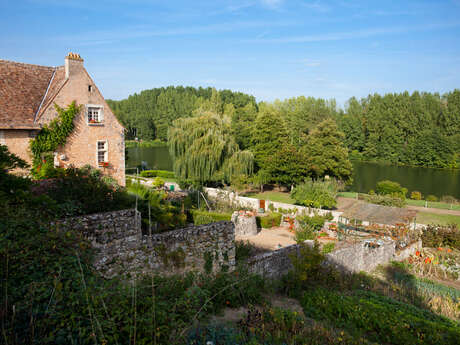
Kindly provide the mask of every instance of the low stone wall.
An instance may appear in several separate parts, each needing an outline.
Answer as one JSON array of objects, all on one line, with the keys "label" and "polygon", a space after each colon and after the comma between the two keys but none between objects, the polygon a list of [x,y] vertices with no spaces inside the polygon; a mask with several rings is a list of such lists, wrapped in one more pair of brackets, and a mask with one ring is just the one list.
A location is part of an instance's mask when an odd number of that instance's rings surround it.
[{"label": "low stone wall", "polygon": [[[387,263],[391,261],[398,261],[403,260],[416,251],[421,248],[421,241],[417,242],[398,252],[395,251],[395,242],[391,240],[386,241],[382,241],[380,246],[376,247],[369,246],[365,241],[352,244],[334,251],[326,255],[325,262],[340,271],[356,273],[362,271],[369,272],[375,269],[378,265]],[[249,270],[254,273],[260,274],[267,278],[278,278],[286,274],[292,267],[290,256],[295,253],[299,254],[300,245],[291,245],[272,252],[262,254],[255,256],[248,261]],[[314,246],[314,241],[305,241],[305,245]]]},{"label": "low stone wall", "polygon": [[68,229],[79,231],[85,238],[89,240],[94,248],[104,248],[107,244],[115,242],[123,243],[139,241],[142,235],[141,230],[141,213],[133,209],[126,209],[117,211],[107,212],[87,215],[69,218],[62,220],[56,222],[56,225],[63,230]]},{"label": "low stone wall", "polygon": [[235,211],[232,215],[231,221],[235,226],[235,236],[250,236],[257,235],[258,231],[256,219],[255,215],[247,215],[246,213],[242,213]]},{"label": "low stone wall", "polygon": [[249,259],[248,264],[249,271],[253,273],[259,274],[267,278],[278,278],[286,274],[292,267],[290,255],[297,255],[300,247],[298,244],[287,246],[282,248],[271,252],[260,254]]},{"label": "low stone wall", "polygon": [[175,230],[150,236],[142,235],[140,213],[134,209],[96,214],[66,219],[57,223],[62,230],[73,229],[81,232],[91,243],[96,250],[94,261],[95,268],[108,278],[118,275],[145,273],[153,273],[166,275],[182,273],[193,270],[215,272],[225,268],[233,271],[235,264],[235,233],[233,223],[225,221]]},{"label": "low stone wall", "polygon": [[378,265],[386,263],[392,260],[395,253],[395,241],[382,241],[381,245],[375,248],[368,245],[369,242],[364,241],[358,243],[352,244],[343,248],[338,249],[326,255],[326,262],[341,271],[344,271],[356,273],[362,271],[369,272],[376,268]]}]

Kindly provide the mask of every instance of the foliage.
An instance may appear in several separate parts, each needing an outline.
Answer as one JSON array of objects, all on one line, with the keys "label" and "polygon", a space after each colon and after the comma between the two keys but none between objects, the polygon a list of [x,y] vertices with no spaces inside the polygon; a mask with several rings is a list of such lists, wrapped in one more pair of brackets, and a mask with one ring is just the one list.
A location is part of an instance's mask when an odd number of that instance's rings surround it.
[{"label": "foliage", "polygon": [[165,147],[167,144],[164,142],[157,139],[156,140],[142,141],[144,140],[139,141],[131,140],[125,140],[125,148],[142,147]]},{"label": "foliage", "polygon": [[360,194],[359,197],[364,199],[366,202],[379,205],[386,206],[397,207],[401,208],[405,206],[406,205],[406,201],[398,196],[394,197],[395,196],[385,195],[381,195],[373,194],[375,195],[368,194],[370,195],[364,195]]},{"label": "foliage", "polygon": [[309,286],[309,282],[316,280],[323,274],[322,269],[322,265],[325,258],[324,254],[320,250],[319,244],[316,240],[313,247],[305,243],[299,243],[300,248],[298,252],[295,252],[290,255],[290,259],[293,267],[282,280],[284,285],[284,290],[291,295],[297,296],[301,294],[301,292]]},{"label": "foliage", "polygon": [[381,343],[402,344],[456,344],[460,335],[460,327],[455,323],[445,318],[437,316],[424,310],[370,292],[359,290],[347,295],[321,288],[314,288],[305,293],[301,303],[307,315],[316,319],[326,320],[332,323],[337,327],[345,328],[357,336],[364,336],[368,339]]},{"label": "foliage", "polygon": [[311,225],[307,224],[300,228],[295,230],[295,236],[294,238],[297,244],[301,244],[307,240],[312,240],[316,239],[317,233]]},{"label": "foliage", "polygon": [[351,182],[351,177],[353,169],[352,165],[348,158],[348,150],[343,144],[344,134],[338,130],[335,121],[328,119],[320,123],[312,131],[308,137],[306,148],[306,152],[308,159],[309,168],[311,171],[311,176],[315,178],[322,178],[327,175],[338,179],[345,182]]},{"label": "foliage", "polygon": [[431,247],[435,248],[440,247],[445,247],[445,246],[458,249],[460,250],[460,230],[457,225],[451,225],[447,226],[433,225],[428,225],[423,228],[422,237],[421,236],[423,247]]},{"label": "foliage", "polygon": [[8,147],[0,144],[0,204],[11,198],[24,190],[27,190],[30,183],[29,179],[13,175],[8,173],[11,170],[18,168],[23,169],[27,167],[27,163],[16,155],[9,152]]},{"label": "foliage", "polygon": [[224,213],[208,212],[204,211],[194,210],[195,211],[191,211],[193,219],[194,224],[196,225],[200,225],[207,224],[220,221],[230,221],[231,219],[231,214],[229,213]]},{"label": "foliage", "polygon": [[22,159],[16,155],[10,152],[9,151],[7,146],[3,145],[0,144],[0,174],[5,174],[9,171],[15,169],[22,169],[27,168],[28,164]]},{"label": "foliage", "polygon": [[410,199],[415,200],[422,200],[423,196],[422,196],[421,192],[417,191],[412,191],[410,197]]},{"label": "foliage", "polygon": [[385,180],[386,181],[381,181],[377,183],[376,190],[377,194],[382,195],[389,195],[393,197],[398,197],[404,199],[405,199],[407,193],[407,189],[403,187],[397,182]]},{"label": "foliage", "polygon": [[438,200],[438,198],[434,195],[428,195],[425,200],[428,201],[433,202],[437,202]]},{"label": "foliage", "polygon": [[291,192],[291,197],[299,204],[311,207],[320,208],[324,207],[329,208],[333,208],[337,205],[336,198],[337,193],[339,189],[339,184],[334,180],[319,181],[315,181],[310,179],[299,185],[294,188]]},{"label": "foliage", "polygon": [[138,199],[138,209],[141,213],[142,217],[142,226],[144,231],[162,232],[185,226],[187,219],[187,215],[182,211],[181,207],[173,205],[171,202],[166,199],[166,193],[163,191],[159,191],[145,186],[139,183],[133,183],[128,187],[128,191],[133,195],[137,195]]},{"label": "foliage", "polygon": [[277,212],[271,212],[265,216],[262,216],[258,217],[260,220],[260,227],[269,229],[269,228],[281,226],[280,225],[282,217],[282,214]]},{"label": "foliage", "polygon": [[322,253],[325,254],[331,253],[334,249],[335,247],[335,243],[333,242],[329,243],[327,243],[323,245],[322,249]]},{"label": "foliage", "polygon": [[313,231],[317,231],[321,230],[324,225],[325,221],[329,219],[331,217],[328,215],[323,216],[316,214],[312,215],[314,216],[304,215],[297,215],[296,219],[301,229],[303,229],[307,227],[311,227]]},{"label": "foliage", "polygon": [[156,189],[161,188],[164,186],[165,182],[165,180],[164,180],[160,177],[156,177],[153,182],[153,187],[158,188]]},{"label": "foliage", "polygon": [[350,99],[344,113],[339,115],[337,119],[340,129],[345,133],[347,148],[357,151],[355,156],[370,161],[380,161],[395,164],[402,164],[444,168],[453,168],[459,166],[458,154],[459,150],[460,114],[458,110],[460,106],[460,90],[455,90],[444,95],[416,91],[409,95],[408,91],[399,94],[393,93],[382,95],[374,94],[360,100],[354,98]]},{"label": "foliage", "polygon": [[210,181],[227,182],[231,181],[233,177],[243,174],[247,175],[252,173],[253,163],[253,156],[251,152],[247,151],[241,151],[232,136],[230,130],[229,119],[215,114],[208,114],[190,118],[186,118],[175,121],[170,129],[168,133],[168,142],[170,153],[174,162],[175,175],[182,179],[191,179],[203,184]]},{"label": "foliage", "polygon": [[39,171],[42,164],[43,155],[46,153],[52,153],[60,146],[65,145],[68,137],[72,132],[74,128],[74,119],[81,109],[81,107],[76,105],[75,100],[65,109],[55,105],[58,116],[42,128],[34,139],[30,141],[30,147],[33,157],[33,164],[34,166],[33,173]]},{"label": "foliage", "polygon": [[126,99],[119,101],[107,100],[108,104],[122,124],[127,128],[127,139],[133,139],[136,137],[143,140],[151,140],[156,139],[166,142],[168,129],[176,119],[183,117],[191,117],[196,110],[202,107],[204,103],[209,102],[213,97],[218,99],[215,107],[218,112],[223,112],[226,105],[232,105],[238,115],[240,110],[244,109],[248,110],[245,106],[251,106],[256,107],[255,97],[239,92],[233,92],[229,90],[225,90],[217,91],[211,88],[200,88],[177,86],[168,86],[168,87],[145,90],[138,94],[131,95]]},{"label": "foliage", "polygon": [[449,195],[445,195],[441,197],[440,201],[444,203],[453,204],[459,203],[459,199],[458,201],[455,197]]},{"label": "foliage", "polygon": [[236,241],[235,242],[235,252],[236,262],[238,263],[242,263],[244,262],[253,255],[256,250],[256,249],[253,244],[248,241],[238,240]]},{"label": "foliage", "polygon": [[48,180],[43,180],[35,182],[32,186],[32,191],[35,195],[44,197],[46,196],[51,203],[44,207],[49,208],[57,217],[65,217],[124,209],[133,207],[134,201],[124,190],[115,183],[108,183],[107,179],[103,177],[100,171],[88,166],[80,169],[74,168],[62,169],[62,173],[59,178]]},{"label": "foliage", "polygon": [[175,178],[175,176],[174,172],[161,170],[145,170],[140,172],[140,176],[143,177],[152,177],[171,178]]}]

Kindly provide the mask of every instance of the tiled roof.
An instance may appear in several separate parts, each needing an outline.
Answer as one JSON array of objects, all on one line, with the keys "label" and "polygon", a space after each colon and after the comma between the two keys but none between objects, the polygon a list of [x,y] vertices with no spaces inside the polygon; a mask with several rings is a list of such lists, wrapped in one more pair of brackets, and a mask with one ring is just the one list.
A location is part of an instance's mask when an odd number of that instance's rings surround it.
[{"label": "tiled roof", "polygon": [[[40,126],[35,122],[35,118],[42,102],[51,99],[60,88],[59,84],[63,83],[63,68],[58,68],[26,64],[2,60],[0,60],[0,128],[37,128]],[[49,85],[54,75],[59,83]],[[48,86],[54,94],[47,93]],[[47,98],[44,100],[45,94]]]}]

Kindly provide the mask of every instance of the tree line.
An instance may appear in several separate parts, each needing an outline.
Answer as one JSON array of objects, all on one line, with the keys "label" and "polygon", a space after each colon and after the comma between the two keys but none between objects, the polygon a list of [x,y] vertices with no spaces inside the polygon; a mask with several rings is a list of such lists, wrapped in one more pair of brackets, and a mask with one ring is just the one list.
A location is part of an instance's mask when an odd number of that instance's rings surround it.
[{"label": "tree line", "polygon": [[[339,108],[334,100],[300,96],[280,101],[257,103],[253,96],[228,90],[218,91],[212,88],[171,87],[146,90],[120,101],[108,100],[109,105],[128,131],[126,139],[167,140],[168,130],[176,119],[198,116],[206,112],[228,117],[230,132],[241,150],[250,150],[254,153],[256,168],[264,165],[263,173],[283,168],[280,164],[273,165],[269,161],[291,160],[300,155],[297,159],[310,160],[311,176],[324,174],[327,169],[324,162],[312,161],[311,155],[316,146],[322,149],[311,137],[314,131],[319,137],[332,130],[322,141],[333,140],[344,144],[352,159],[441,168],[460,168],[460,89],[442,95],[435,93],[406,92],[381,95],[376,94],[360,99],[353,97],[346,103],[344,109]],[[329,120],[328,125],[316,128],[324,120]],[[345,152],[340,151],[333,154],[344,156]],[[259,179],[264,179],[262,172]]]}]

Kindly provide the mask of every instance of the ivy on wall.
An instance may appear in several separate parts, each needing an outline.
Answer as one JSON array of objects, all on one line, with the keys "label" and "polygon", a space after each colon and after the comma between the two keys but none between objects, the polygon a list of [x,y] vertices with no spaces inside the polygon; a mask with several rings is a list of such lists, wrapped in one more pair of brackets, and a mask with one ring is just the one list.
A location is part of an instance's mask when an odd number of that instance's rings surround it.
[{"label": "ivy on wall", "polygon": [[30,141],[30,147],[33,157],[33,170],[39,169],[45,156],[50,154],[56,150],[60,145],[64,145],[68,137],[74,129],[74,125],[73,121],[76,116],[81,110],[81,106],[77,106],[75,100],[66,108],[62,108],[55,104],[55,106],[58,116],[42,128],[34,139]]}]

